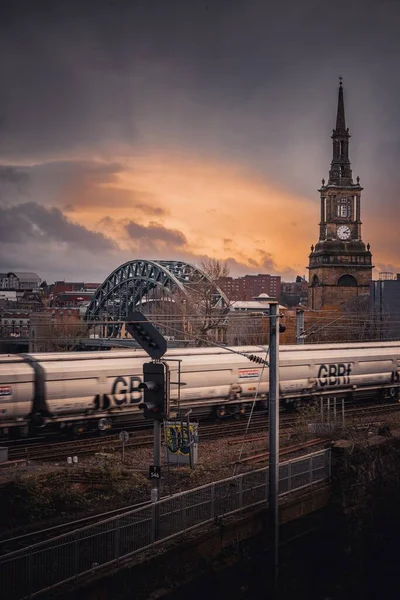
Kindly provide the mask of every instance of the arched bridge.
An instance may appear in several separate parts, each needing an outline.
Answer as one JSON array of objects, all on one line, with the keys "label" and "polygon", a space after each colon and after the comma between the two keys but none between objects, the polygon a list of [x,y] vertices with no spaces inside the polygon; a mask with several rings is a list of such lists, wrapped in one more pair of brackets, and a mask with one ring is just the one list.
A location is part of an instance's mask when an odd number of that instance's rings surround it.
[{"label": "arched bridge", "polygon": [[[183,261],[174,261],[162,260],[156,261],[136,259],[121,265],[110,274],[97,291],[86,311],[85,320],[90,321],[104,320],[109,321],[126,321],[130,309],[148,311],[151,305],[166,306],[166,300],[171,307],[171,302],[176,304],[183,301],[200,304],[204,302],[208,302],[212,309],[226,310],[229,304],[227,297],[208,275],[198,268]],[[116,335],[121,327],[113,327],[113,335]],[[200,298],[204,294],[204,301]]]}]

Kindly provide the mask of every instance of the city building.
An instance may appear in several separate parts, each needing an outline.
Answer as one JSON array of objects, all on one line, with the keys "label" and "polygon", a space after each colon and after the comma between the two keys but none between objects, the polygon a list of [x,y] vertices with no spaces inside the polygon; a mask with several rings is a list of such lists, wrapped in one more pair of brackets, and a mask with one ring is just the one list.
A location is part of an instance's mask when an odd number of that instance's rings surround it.
[{"label": "city building", "polygon": [[[275,299],[262,292],[259,296],[255,297],[250,300],[241,300],[233,301],[229,307],[230,313],[235,312],[257,313],[262,314],[269,314],[269,301]],[[285,310],[285,307],[279,306],[280,309]]]},{"label": "city building", "polygon": [[400,274],[394,275],[394,274],[381,274],[380,281],[370,281],[370,307],[374,320],[376,330],[379,338],[395,338],[400,336]]},{"label": "city building", "polygon": [[234,277],[223,277],[218,280],[218,285],[230,300],[235,300],[248,301],[261,294],[267,294],[267,295],[275,298],[279,296],[281,289],[281,277],[267,274],[259,274],[257,275],[246,275],[242,277],[232,278]]},{"label": "city building", "polygon": [[0,289],[0,303],[1,301],[12,302],[17,302],[18,299],[16,290],[12,290]]},{"label": "city building", "polygon": [[62,281],[56,281],[55,283],[49,286],[49,293],[55,296],[61,293],[70,292],[96,292],[97,288],[101,286],[101,283],[70,282]]},{"label": "city building", "polygon": [[41,279],[37,274],[28,272],[9,272],[5,273],[0,273],[0,289],[6,290],[10,290],[33,291],[39,290]]},{"label": "city building", "polygon": [[370,282],[372,278],[372,257],[369,244],[365,245],[361,235],[361,188],[359,176],[354,184],[349,156],[349,130],[346,126],[343,87],[340,79],[336,124],[332,134],[333,146],[333,156],[327,184],[323,178],[320,190],[321,212],[319,228],[319,239],[315,247],[311,245],[311,252],[309,256],[309,307],[315,310],[339,308],[356,297],[369,294]]},{"label": "city building", "polygon": [[0,317],[1,337],[4,338],[23,337],[27,338],[29,333],[30,312],[11,309],[0,313]]},{"label": "city building", "polygon": [[97,283],[56,281],[55,283],[48,286],[47,291],[49,302],[51,306],[60,306],[64,307],[71,306],[79,306],[83,304],[89,304],[96,291],[101,284]]},{"label": "city building", "polygon": [[[228,345],[256,345],[269,343],[269,313],[270,309],[269,302],[272,298],[265,293],[261,293],[260,295],[249,300],[237,300],[232,302],[229,308],[229,313],[227,321],[227,326],[225,334],[225,340]],[[280,314],[284,315],[286,311],[286,307],[278,305]]]},{"label": "city building", "polygon": [[283,304],[291,307],[299,305],[307,305],[308,299],[308,281],[303,277],[297,276],[295,282],[281,282],[281,292],[279,297],[279,301]]},{"label": "city building", "polygon": [[79,306],[85,304],[85,305],[89,304],[95,293],[94,291],[92,292],[62,292],[55,295],[53,293],[50,298],[50,306],[59,306],[68,307]]}]

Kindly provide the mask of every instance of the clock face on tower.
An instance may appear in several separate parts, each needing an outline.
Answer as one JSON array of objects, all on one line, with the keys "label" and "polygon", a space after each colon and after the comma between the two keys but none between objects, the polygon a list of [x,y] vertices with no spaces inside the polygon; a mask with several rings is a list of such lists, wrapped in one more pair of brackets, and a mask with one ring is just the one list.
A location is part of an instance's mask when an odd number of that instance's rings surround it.
[{"label": "clock face on tower", "polygon": [[342,225],[337,228],[337,234],[338,238],[342,240],[346,240],[350,238],[351,234],[351,232],[350,228],[346,225]]}]

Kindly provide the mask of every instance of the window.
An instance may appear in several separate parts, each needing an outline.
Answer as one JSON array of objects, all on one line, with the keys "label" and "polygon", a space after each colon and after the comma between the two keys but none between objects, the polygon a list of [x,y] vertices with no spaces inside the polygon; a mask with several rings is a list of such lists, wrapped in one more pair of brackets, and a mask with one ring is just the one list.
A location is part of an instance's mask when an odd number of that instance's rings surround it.
[{"label": "window", "polygon": [[340,277],[337,282],[337,285],[340,286],[356,287],[358,284],[357,285],[357,280],[351,275],[346,274]]},{"label": "window", "polygon": [[319,284],[319,279],[317,275],[314,275],[312,281],[312,287],[317,287]]},{"label": "window", "polygon": [[351,212],[350,201],[348,198],[339,198],[337,202],[337,216],[341,218],[346,218],[350,217]]}]

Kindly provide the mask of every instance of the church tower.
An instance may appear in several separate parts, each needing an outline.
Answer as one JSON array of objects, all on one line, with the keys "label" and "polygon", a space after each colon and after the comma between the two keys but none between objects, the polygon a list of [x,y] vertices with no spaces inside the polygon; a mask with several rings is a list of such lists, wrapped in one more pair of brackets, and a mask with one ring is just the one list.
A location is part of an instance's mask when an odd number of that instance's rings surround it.
[{"label": "church tower", "polygon": [[372,278],[372,257],[369,244],[365,246],[361,236],[361,188],[359,177],[353,182],[352,172],[349,157],[349,128],[346,129],[343,87],[340,77],[336,126],[331,137],[333,141],[333,156],[327,184],[323,178],[319,191],[321,200],[321,214],[319,226],[319,239],[315,247],[311,245],[311,252],[309,256],[309,307],[315,310],[337,308],[357,296],[369,294],[369,283]]}]

